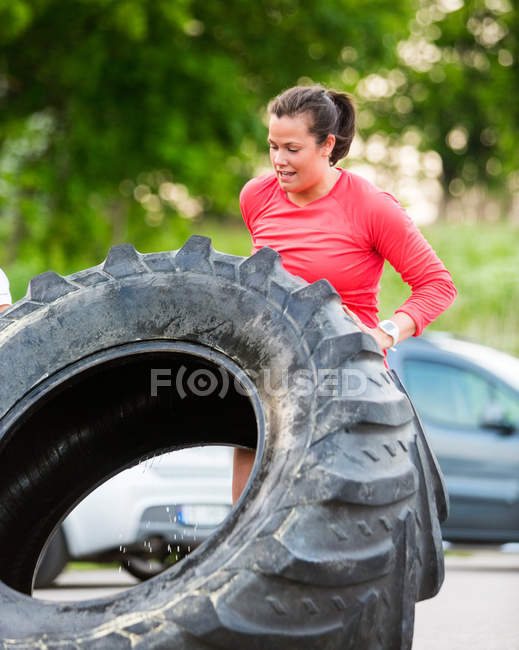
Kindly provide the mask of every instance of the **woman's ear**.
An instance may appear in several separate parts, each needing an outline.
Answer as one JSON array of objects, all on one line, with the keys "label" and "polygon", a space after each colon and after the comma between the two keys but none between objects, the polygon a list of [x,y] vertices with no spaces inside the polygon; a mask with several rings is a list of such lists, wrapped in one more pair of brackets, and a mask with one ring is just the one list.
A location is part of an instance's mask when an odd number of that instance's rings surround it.
[{"label": "woman's ear", "polygon": [[336,141],[335,135],[331,134],[329,134],[326,139],[321,146],[322,154],[323,157],[329,157],[331,154],[335,145],[335,141]]}]

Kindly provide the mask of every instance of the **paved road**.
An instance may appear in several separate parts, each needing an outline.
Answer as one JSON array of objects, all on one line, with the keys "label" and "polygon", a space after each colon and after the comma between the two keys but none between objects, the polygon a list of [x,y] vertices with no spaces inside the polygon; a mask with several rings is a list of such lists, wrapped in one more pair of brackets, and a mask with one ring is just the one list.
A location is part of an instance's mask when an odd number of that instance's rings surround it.
[{"label": "paved road", "polygon": [[47,600],[66,601],[83,600],[107,596],[129,588],[140,581],[130,576],[125,570],[109,569],[101,569],[99,570],[67,570],[58,577],[52,588],[34,590],[33,596]]},{"label": "paved road", "polygon": [[[446,559],[446,579],[438,597],[417,604],[413,650],[519,650],[519,553],[500,553],[495,551],[481,550],[466,556],[448,555]],[[61,575],[55,588],[35,591],[35,597],[56,600],[77,600],[104,596],[131,587],[136,581],[124,571],[112,570],[94,571],[67,571]]]},{"label": "paved road", "polygon": [[440,593],[434,598],[417,604],[413,650],[519,650],[519,553],[513,554],[481,551],[468,557],[446,556],[446,577]]}]

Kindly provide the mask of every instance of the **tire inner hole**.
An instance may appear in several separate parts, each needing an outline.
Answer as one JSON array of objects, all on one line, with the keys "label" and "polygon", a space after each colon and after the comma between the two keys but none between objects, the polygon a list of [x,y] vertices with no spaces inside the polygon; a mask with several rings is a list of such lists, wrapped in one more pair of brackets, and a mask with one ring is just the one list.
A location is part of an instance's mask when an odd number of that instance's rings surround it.
[{"label": "tire inner hole", "polygon": [[[258,435],[256,419],[251,400],[243,387],[233,375],[221,366],[194,355],[172,352],[162,353],[135,354],[100,364],[73,377],[36,404],[9,435],[9,440],[2,452],[3,475],[0,502],[4,504],[0,534],[0,578],[14,589],[31,595],[37,565],[43,549],[60,536],[60,523],[72,509],[97,487],[123,470],[141,463],[160,466],[159,455],[186,448],[210,445],[256,448]],[[146,548],[151,556],[164,556],[161,536],[149,535]],[[114,559],[123,549],[130,555],[134,548],[127,548],[123,541],[117,549],[108,549],[96,557],[103,560]],[[164,512],[148,512],[156,517],[169,517],[175,504],[173,494],[170,503],[163,503]],[[168,563],[180,558],[186,549],[178,550],[170,541],[171,552]]]}]

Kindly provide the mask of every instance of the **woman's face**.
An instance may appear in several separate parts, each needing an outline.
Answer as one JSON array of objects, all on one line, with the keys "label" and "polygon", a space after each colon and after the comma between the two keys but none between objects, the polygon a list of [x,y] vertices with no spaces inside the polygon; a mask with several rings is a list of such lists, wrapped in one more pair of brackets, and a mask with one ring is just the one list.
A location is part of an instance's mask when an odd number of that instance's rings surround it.
[{"label": "woman's face", "polygon": [[302,114],[291,117],[271,115],[269,123],[269,133],[268,140],[270,147],[270,158],[279,182],[283,190],[293,193],[306,191],[322,183],[330,173],[329,154],[333,148],[335,137],[330,134],[322,145],[318,145],[314,135],[309,132],[307,124],[308,115]]}]

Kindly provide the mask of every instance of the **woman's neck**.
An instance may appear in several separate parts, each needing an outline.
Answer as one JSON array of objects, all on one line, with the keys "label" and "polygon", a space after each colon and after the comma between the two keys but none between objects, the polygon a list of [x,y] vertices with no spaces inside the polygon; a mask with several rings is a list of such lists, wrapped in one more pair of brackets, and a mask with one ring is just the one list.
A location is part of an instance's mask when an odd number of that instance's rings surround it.
[{"label": "woman's neck", "polygon": [[326,195],[333,189],[341,174],[340,170],[334,167],[330,167],[328,172],[321,183],[301,192],[296,192],[292,193],[286,192],[287,198],[293,203],[301,207]]}]

